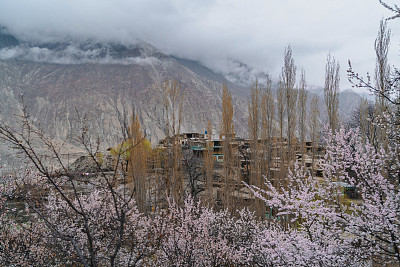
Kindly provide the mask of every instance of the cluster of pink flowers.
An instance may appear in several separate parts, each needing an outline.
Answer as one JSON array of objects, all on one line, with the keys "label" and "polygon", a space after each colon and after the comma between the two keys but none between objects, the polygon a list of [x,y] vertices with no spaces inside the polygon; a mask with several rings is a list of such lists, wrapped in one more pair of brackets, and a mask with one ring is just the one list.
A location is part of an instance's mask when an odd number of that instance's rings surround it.
[{"label": "cluster of pink flowers", "polygon": [[[326,153],[324,163],[323,179],[315,178],[298,165],[289,175],[289,188],[276,188],[266,179],[266,191],[251,186],[257,196],[263,199],[267,206],[275,210],[278,217],[286,218],[286,222],[281,224],[288,231],[283,234],[284,240],[280,241],[281,245],[288,241],[279,252],[279,257],[286,258],[287,263],[296,265],[300,262],[306,265],[343,266],[364,264],[368,265],[374,260],[380,263],[396,262],[400,263],[399,247],[400,243],[400,203],[399,178],[400,164],[397,144],[393,144],[385,149],[376,149],[367,142],[363,142],[356,130],[346,131],[342,128],[334,134],[329,133],[326,142]],[[359,198],[355,200],[348,199],[344,194],[342,183],[351,186],[357,190]],[[266,229],[266,236],[270,229]]]},{"label": "cluster of pink flowers", "polygon": [[[296,166],[289,174],[289,186],[276,188],[265,178],[266,189],[249,186],[257,197],[264,201],[270,216],[263,221],[257,220],[252,212],[241,210],[234,217],[226,210],[216,211],[189,198],[179,205],[171,201],[165,209],[145,215],[138,211],[133,197],[128,190],[100,187],[88,194],[80,195],[69,202],[49,186],[44,206],[40,209],[28,205],[26,211],[30,220],[22,222],[8,216],[3,207],[0,219],[0,261],[10,265],[36,265],[53,266],[69,264],[88,266],[140,266],[144,265],[157,266],[370,266],[374,260],[379,263],[400,262],[400,206],[399,179],[400,161],[396,144],[378,150],[361,139],[357,131],[340,129],[337,133],[327,135],[323,179],[315,178],[300,166]],[[357,188],[360,199],[348,200],[339,184],[344,182]],[[45,186],[45,179],[31,172],[23,174],[27,185]]]}]

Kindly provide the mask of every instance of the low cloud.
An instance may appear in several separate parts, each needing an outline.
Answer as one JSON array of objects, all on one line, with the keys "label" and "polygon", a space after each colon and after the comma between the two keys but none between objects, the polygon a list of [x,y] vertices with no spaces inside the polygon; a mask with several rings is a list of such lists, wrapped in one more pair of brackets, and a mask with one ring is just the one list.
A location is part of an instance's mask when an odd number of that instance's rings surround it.
[{"label": "low cloud", "polygon": [[[4,26],[12,33],[25,40],[45,42],[62,42],[83,39],[92,39],[97,41],[114,42],[130,45],[140,40],[150,43],[165,53],[185,58],[196,60],[217,71],[224,72],[231,67],[231,58],[244,63],[261,73],[268,72],[274,79],[278,79],[283,61],[283,52],[286,45],[291,44],[298,69],[305,68],[309,85],[323,85],[326,56],[330,51],[341,62],[342,84],[348,87],[346,76],[347,60],[352,59],[353,64],[360,73],[372,72],[375,65],[373,46],[380,20],[391,14],[376,1],[348,0],[325,1],[315,0],[290,0],[282,1],[264,0],[244,1],[210,0],[201,1],[163,0],[65,0],[1,0],[0,5],[0,25]],[[393,64],[400,63],[397,56],[400,26],[397,20],[392,20],[389,25],[394,33],[390,55]],[[57,58],[48,51],[39,49],[31,52],[40,60],[47,58]],[[3,58],[13,53],[25,53],[25,51],[2,51]],[[81,59],[74,59],[70,61],[91,60],[91,55],[83,54]],[[59,61],[68,61],[68,50],[63,57],[57,57]]]},{"label": "low cloud", "polygon": [[115,57],[109,53],[109,49],[107,46],[91,49],[83,49],[74,44],[69,44],[63,49],[52,50],[52,49],[35,46],[31,47],[26,45],[21,45],[14,47],[0,49],[0,60],[8,60],[13,59],[60,64],[82,64],[87,63],[110,64],[122,64],[126,65],[133,64],[146,65],[151,64],[155,64],[159,61],[156,57],[148,56],[129,57],[119,58]]}]

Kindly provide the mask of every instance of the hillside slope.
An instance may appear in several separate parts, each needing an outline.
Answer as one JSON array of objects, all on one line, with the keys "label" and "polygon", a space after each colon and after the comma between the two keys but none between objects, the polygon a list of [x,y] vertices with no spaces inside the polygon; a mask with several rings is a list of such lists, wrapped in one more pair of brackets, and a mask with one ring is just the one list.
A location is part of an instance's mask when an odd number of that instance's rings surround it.
[{"label": "hillside slope", "polygon": [[[166,123],[163,102],[164,96],[162,84],[166,79],[174,79],[178,80],[184,93],[184,114],[181,132],[188,132],[193,131],[202,132],[206,129],[208,118],[216,129],[219,125],[222,99],[222,82],[208,79],[197,74],[173,58],[166,56],[147,44],[141,43],[136,48],[136,55],[129,58],[129,63],[110,60],[106,62],[93,61],[76,64],[61,64],[49,62],[34,62],[23,57],[0,60],[0,118],[12,124],[16,123],[17,118],[13,115],[19,113],[22,96],[35,125],[54,138],[67,141],[72,144],[77,145],[76,138],[80,133],[81,127],[80,121],[85,118],[95,136],[102,138],[103,147],[114,146],[120,135],[118,113],[125,111],[131,115],[132,111],[138,113],[148,137],[154,144],[164,137],[164,131]],[[246,135],[247,105],[244,97],[247,93],[244,88],[232,86],[235,114],[234,119],[236,132],[240,135]]]},{"label": "hillside slope", "polygon": [[[179,81],[184,94],[183,119],[181,132],[202,132],[206,129],[208,120],[212,122],[214,129],[218,132],[221,119],[222,91],[223,83],[229,87],[233,95],[235,133],[240,136],[247,136],[247,101],[250,89],[230,82],[221,74],[216,73],[197,62],[167,55],[147,43],[142,42],[129,46],[114,44],[102,44],[91,42],[37,44],[19,41],[11,35],[0,31],[0,120],[16,126],[23,99],[30,116],[36,127],[41,129],[55,140],[65,143],[71,153],[81,152],[77,138],[81,132],[83,122],[88,125],[93,136],[100,137],[102,148],[114,146],[119,142],[121,135],[120,123],[123,113],[129,116],[134,112],[138,114],[148,138],[154,144],[164,137],[166,118],[163,103],[165,96],[163,92],[162,83],[167,79]],[[346,91],[341,98],[341,115],[346,115],[359,101],[359,96]],[[9,158],[12,153],[4,143],[0,143],[0,156],[3,160]],[[320,96],[321,119],[325,119],[326,115],[323,98],[318,90],[313,92]]]}]

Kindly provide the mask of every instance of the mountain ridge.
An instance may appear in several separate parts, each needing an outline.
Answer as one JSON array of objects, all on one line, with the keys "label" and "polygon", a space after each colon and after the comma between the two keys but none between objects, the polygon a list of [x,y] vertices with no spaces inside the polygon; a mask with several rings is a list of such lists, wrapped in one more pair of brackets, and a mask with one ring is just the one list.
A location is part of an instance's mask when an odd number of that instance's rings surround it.
[{"label": "mountain ridge", "polygon": [[[129,47],[119,44],[104,44],[88,41],[72,43],[35,44],[18,40],[0,33],[0,119],[13,124],[17,121],[9,114],[18,114],[21,107],[19,96],[23,94],[25,103],[36,126],[57,140],[64,140],[73,147],[79,147],[75,137],[80,134],[79,117],[86,115],[91,130],[102,139],[103,147],[114,146],[118,141],[119,130],[118,114],[124,111],[137,113],[149,139],[155,144],[164,137],[165,121],[165,112],[163,106],[164,95],[161,84],[167,79],[178,80],[185,94],[184,114],[181,132],[202,132],[206,129],[208,118],[212,121],[213,127],[217,132],[221,119],[222,97],[222,85],[226,84],[231,90],[233,99],[235,132],[240,136],[247,136],[247,104],[250,88],[232,83],[222,73],[217,73],[194,60],[184,59],[164,54],[153,46],[142,41]],[[320,101],[320,107],[323,113],[323,101]],[[1,156],[7,148],[3,147]]]}]

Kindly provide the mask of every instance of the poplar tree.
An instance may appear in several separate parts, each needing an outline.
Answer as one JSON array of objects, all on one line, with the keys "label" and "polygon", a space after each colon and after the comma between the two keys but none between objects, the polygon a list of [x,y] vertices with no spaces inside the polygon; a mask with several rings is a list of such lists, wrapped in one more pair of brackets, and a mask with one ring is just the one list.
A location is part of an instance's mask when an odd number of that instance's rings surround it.
[{"label": "poplar tree", "polygon": [[284,64],[281,74],[281,82],[283,87],[284,93],[286,114],[287,120],[287,146],[288,154],[287,152],[288,162],[293,159],[293,148],[295,140],[296,120],[297,89],[295,88],[296,74],[296,68],[292,54],[292,50],[290,45],[285,49]]},{"label": "poplar tree", "polygon": [[164,98],[164,105],[166,117],[166,129],[167,151],[167,167],[166,174],[167,196],[171,195],[176,202],[180,203],[184,196],[183,195],[184,186],[182,166],[182,150],[179,138],[181,125],[183,116],[183,105],[184,95],[177,80],[171,81],[167,81],[163,84]]},{"label": "poplar tree", "polygon": [[[381,20],[380,25],[379,32],[374,44],[376,56],[375,80],[376,86],[376,92],[377,90],[375,105],[375,116],[381,118],[386,110],[387,112],[388,105],[387,101],[385,97],[390,90],[390,67],[387,59],[389,48],[391,31],[387,29],[387,25],[386,21]],[[375,144],[376,148],[379,144],[387,148],[387,137],[384,130],[379,126],[377,130],[378,138],[378,144]]]},{"label": "poplar tree", "polygon": [[128,141],[129,145],[128,152],[129,157],[128,160],[129,163],[128,168],[128,181],[132,184],[135,197],[138,208],[140,212],[145,212],[146,210],[147,168],[147,157],[145,145],[145,137],[141,127],[138,115],[136,113],[136,116],[132,115],[132,119],[131,124],[129,128],[129,137]]},{"label": "poplar tree", "polygon": [[314,164],[315,166],[315,161],[318,149],[320,135],[320,123],[319,119],[320,115],[319,108],[319,103],[318,96],[314,95],[311,102],[310,121],[310,133],[312,145],[312,175],[314,175],[315,169]]},{"label": "poplar tree", "polygon": [[233,120],[233,112],[232,97],[230,92],[227,86],[223,84],[222,109],[222,125],[221,130],[224,137],[223,144],[223,153],[224,159],[223,163],[224,171],[224,188],[223,197],[224,203],[226,208],[231,208],[232,192],[232,188],[231,181],[234,177],[234,158],[231,141],[234,133]]},{"label": "poplar tree", "polygon": [[[264,189],[264,176],[269,181],[276,186],[276,177],[273,177],[270,169],[273,162],[273,143],[272,139],[275,133],[274,122],[274,117],[275,111],[274,102],[275,100],[272,91],[272,83],[271,78],[267,74],[265,88],[261,94],[261,131],[262,147],[261,164],[260,171],[262,175],[258,176],[260,188]],[[264,219],[267,209],[266,205],[262,203],[258,205],[260,213],[262,219]],[[268,209],[268,213],[270,213],[272,209]]]},{"label": "poplar tree", "polygon": [[275,134],[274,120],[275,110],[275,106],[274,104],[275,100],[272,91],[272,82],[270,77],[268,74],[266,81],[266,85],[265,90],[262,91],[261,108],[262,134],[261,132],[263,143],[263,163],[261,166],[261,172],[267,176],[267,178],[271,180],[271,174],[270,170],[272,161],[272,148],[273,144],[272,139]]},{"label": "poplar tree", "polygon": [[207,200],[206,200],[211,207],[215,206],[214,205],[213,184],[213,176],[214,164],[213,149],[211,141],[212,135],[212,131],[213,131],[211,122],[212,121],[208,120],[207,133],[209,137],[210,137],[208,141],[206,141],[206,147],[204,161],[204,166],[205,180],[206,186]]},{"label": "poplar tree", "polygon": [[250,168],[251,169],[250,174],[250,183],[257,186],[261,186],[258,185],[259,163],[260,158],[259,153],[259,141],[258,143],[260,132],[260,95],[261,91],[258,84],[257,80],[252,86],[250,100],[248,104],[248,110],[249,114],[248,121],[248,126],[250,138],[251,155]]},{"label": "poplar tree", "polygon": [[[297,89],[295,88],[296,72],[296,68],[292,54],[293,53],[290,45],[285,49],[284,56],[284,65],[281,72],[278,91],[277,90],[278,110],[278,116],[280,128],[280,153],[279,180],[285,188],[287,184],[286,173],[290,162],[293,158],[293,147],[295,139],[296,119]],[[286,142],[284,142],[284,134],[283,134],[285,122],[286,122]]]},{"label": "poplar tree", "polygon": [[340,65],[336,62],[335,58],[328,54],[327,59],[325,76],[324,99],[328,114],[329,125],[332,132],[333,132],[337,129],[338,119],[339,90],[340,76]]},{"label": "poplar tree", "polygon": [[[261,162],[259,142],[260,130],[260,118],[261,120],[260,111],[260,106],[261,90],[258,84],[257,80],[252,86],[250,100],[248,104],[248,111],[249,113],[248,124],[250,139],[251,156],[250,161],[250,184],[260,187],[262,186],[261,172],[260,167]],[[256,209],[259,216],[263,219],[265,212],[264,203],[258,199],[256,201]]]},{"label": "poplar tree", "polygon": [[298,106],[299,114],[299,128],[300,142],[300,146],[302,158],[302,163],[304,166],[305,146],[306,124],[307,112],[306,103],[307,105],[307,98],[306,83],[305,72],[306,71],[302,70],[300,79],[299,88]]},{"label": "poplar tree", "polygon": [[279,172],[278,177],[275,177],[276,181],[278,185],[283,181],[285,173],[286,167],[285,168],[286,162],[286,151],[283,132],[284,131],[284,127],[285,105],[284,90],[283,86],[282,81],[280,78],[279,85],[277,92],[277,112],[279,124],[279,145],[277,148],[277,152],[279,160],[278,165],[279,163]]}]

